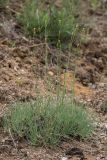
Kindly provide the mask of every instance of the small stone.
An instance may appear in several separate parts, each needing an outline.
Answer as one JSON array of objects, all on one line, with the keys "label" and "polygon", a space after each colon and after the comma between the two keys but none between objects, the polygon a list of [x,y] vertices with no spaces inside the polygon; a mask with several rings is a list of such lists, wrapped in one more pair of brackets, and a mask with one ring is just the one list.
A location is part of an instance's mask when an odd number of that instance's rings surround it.
[{"label": "small stone", "polygon": [[61,160],[68,160],[68,158],[66,157],[62,157]]},{"label": "small stone", "polygon": [[51,71],[50,71],[47,73],[51,76],[53,76],[55,74]]}]

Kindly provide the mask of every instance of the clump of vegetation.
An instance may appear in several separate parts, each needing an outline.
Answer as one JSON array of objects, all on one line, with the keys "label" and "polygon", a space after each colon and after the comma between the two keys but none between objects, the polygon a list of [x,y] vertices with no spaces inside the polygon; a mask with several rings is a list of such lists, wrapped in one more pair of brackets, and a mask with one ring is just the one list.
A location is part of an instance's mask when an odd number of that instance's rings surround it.
[{"label": "clump of vegetation", "polygon": [[7,5],[7,0],[0,0],[0,7],[5,7],[6,3]]},{"label": "clump of vegetation", "polygon": [[23,11],[19,17],[19,21],[23,24],[24,30],[29,33],[29,34],[33,36],[36,35],[42,35],[42,34],[44,35],[45,30],[46,26],[49,22],[49,14],[44,10],[39,8],[40,4],[37,0],[36,1],[34,0],[27,0],[25,3],[23,10]]},{"label": "clump of vegetation", "polygon": [[40,146],[43,145],[50,145],[54,146],[58,144],[61,140],[63,137],[70,136],[74,137],[78,136],[81,138],[85,138],[89,136],[91,134],[92,130],[92,124],[90,119],[86,112],[82,107],[82,106],[78,105],[70,100],[66,98],[57,98],[59,99],[53,98],[37,98],[39,99],[35,102],[17,103],[16,103],[12,108],[10,112],[5,115],[4,120],[4,124],[5,128],[11,130],[12,133],[20,137],[26,137],[26,138],[31,144]]},{"label": "clump of vegetation", "polygon": [[59,43],[64,43],[68,42],[72,40],[72,41],[76,38],[78,29],[79,29],[74,16],[71,14],[69,14],[66,8],[62,8],[61,10],[57,10],[57,9],[53,7],[52,9],[51,7],[51,16],[48,26],[48,30],[47,32],[49,40],[50,40],[57,43],[59,41],[61,42]]},{"label": "clump of vegetation", "polygon": [[91,0],[91,5],[93,9],[94,10],[98,8],[101,4],[101,1],[97,0]]},{"label": "clump of vegetation", "polygon": [[69,41],[70,40],[74,41],[79,31],[79,26],[75,17],[74,12],[78,3],[74,0],[67,0],[66,3],[62,0],[62,4],[61,7],[56,6],[54,2],[52,1],[47,7],[46,4],[44,2],[36,0],[27,0],[24,6],[23,11],[19,17],[19,20],[22,24],[26,33],[28,33],[33,36],[37,36],[40,38],[47,38],[48,41],[57,44],[60,40],[60,43],[65,43]]}]

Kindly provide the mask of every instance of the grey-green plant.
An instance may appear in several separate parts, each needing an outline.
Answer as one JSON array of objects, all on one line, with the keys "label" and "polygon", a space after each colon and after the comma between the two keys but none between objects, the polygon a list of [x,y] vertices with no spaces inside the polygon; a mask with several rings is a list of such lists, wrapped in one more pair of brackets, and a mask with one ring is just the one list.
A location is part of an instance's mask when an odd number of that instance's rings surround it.
[{"label": "grey-green plant", "polygon": [[[50,2],[49,6],[45,6],[42,1],[34,0],[27,0],[25,3],[22,13],[18,16],[19,23],[20,21],[23,26],[23,27],[26,32],[27,33],[33,36],[40,37],[38,38],[43,38],[47,36],[47,40],[52,43],[57,44],[59,38],[62,43],[68,43],[70,40],[71,44],[75,39],[79,33],[79,25],[76,18],[75,17],[74,10],[75,10],[78,3],[73,3],[76,1],[74,0],[67,0],[66,4],[65,1],[62,1],[62,6],[58,8],[54,3],[53,1],[51,2]],[[76,14],[76,11],[75,12]]]},{"label": "grey-green plant", "polygon": [[91,3],[92,9],[95,10],[101,5],[101,1],[97,0],[92,0],[90,1]]},{"label": "grey-green plant", "polygon": [[45,28],[46,22],[47,24],[49,20],[49,16],[48,13],[45,13],[47,12],[41,9],[41,11],[39,7],[40,3],[36,0],[26,0],[23,10],[21,14],[22,15],[18,15],[18,19],[23,25],[24,29],[26,32],[27,33],[28,33],[33,36],[38,35],[39,35],[39,36],[43,34],[44,36]]},{"label": "grey-green plant", "polygon": [[0,8],[3,7],[5,7],[8,1],[9,0],[0,0]]},{"label": "grey-green plant", "polygon": [[31,144],[40,146],[45,145],[55,146],[56,145],[60,142],[62,138],[67,137],[76,137],[78,136],[83,139],[83,138],[87,138],[92,132],[92,124],[90,116],[89,116],[85,110],[81,105],[77,104],[69,99],[64,97],[62,99],[59,95],[59,97],[53,98],[52,97],[44,98],[38,97],[37,101],[28,102],[22,103],[18,103],[14,104],[7,114],[4,117],[4,126],[6,130],[10,130],[13,135],[17,135],[20,138],[26,138]]}]

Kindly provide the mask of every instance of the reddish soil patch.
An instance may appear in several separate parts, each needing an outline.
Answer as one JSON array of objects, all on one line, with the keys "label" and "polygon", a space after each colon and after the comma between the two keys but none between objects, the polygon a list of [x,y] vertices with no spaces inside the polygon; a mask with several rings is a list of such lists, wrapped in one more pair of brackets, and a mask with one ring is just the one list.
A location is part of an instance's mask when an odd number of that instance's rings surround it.
[{"label": "reddish soil patch", "polygon": [[64,87],[65,85],[65,88],[69,91],[71,91],[71,93],[74,92],[74,95],[77,96],[84,96],[88,97],[92,96],[94,92],[91,88],[83,86],[82,84],[76,81],[75,76],[72,72],[66,72],[66,73],[61,75],[61,83]]}]

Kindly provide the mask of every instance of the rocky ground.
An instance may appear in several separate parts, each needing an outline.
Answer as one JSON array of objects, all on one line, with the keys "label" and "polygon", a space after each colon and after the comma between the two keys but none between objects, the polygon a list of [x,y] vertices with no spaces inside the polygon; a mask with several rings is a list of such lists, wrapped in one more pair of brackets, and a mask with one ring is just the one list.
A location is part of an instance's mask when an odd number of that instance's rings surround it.
[{"label": "rocky ground", "polygon": [[[75,95],[75,99],[84,103],[85,103],[89,111],[96,119],[95,126],[97,126],[95,131],[90,139],[83,141],[71,140],[63,142],[60,146],[55,149],[43,148],[37,148],[30,146],[25,142],[20,142],[13,139],[11,133],[5,133],[0,125],[0,160],[32,160],[34,159],[39,160],[63,160],[72,159],[103,160],[107,160],[107,9],[105,4],[104,4],[96,10],[93,10],[89,5],[88,1],[84,2],[84,11],[83,15],[86,26],[88,26],[89,30],[84,43],[82,45],[80,50],[81,54],[78,58],[71,54],[71,59],[69,68],[64,75],[65,69],[65,65],[68,60],[67,56],[68,52],[61,57],[61,73],[60,82],[57,78],[57,73],[56,56],[58,51],[54,48],[48,46],[48,67],[46,67],[44,60],[44,55],[45,47],[44,43],[36,39],[29,39],[22,34],[20,26],[17,23],[15,19],[15,15],[20,9],[21,4],[17,3],[17,1],[11,1],[11,4],[5,8],[0,8],[0,118],[3,115],[8,105],[9,104],[17,100],[26,101],[24,100],[36,99],[38,89],[43,95],[47,92],[54,91],[55,86],[59,83],[63,86],[65,79],[65,84],[68,92],[72,90],[70,88],[71,83],[74,78],[74,67],[76,66],[75,74],[76,76],[76,81],[74,85]],[[51,82],[51,86],[47,87],[46,83],[47,77]],[[71,148],[71,152],[66,156],[66,151]],[[2,123],[2,118],[0,124]]]}]

